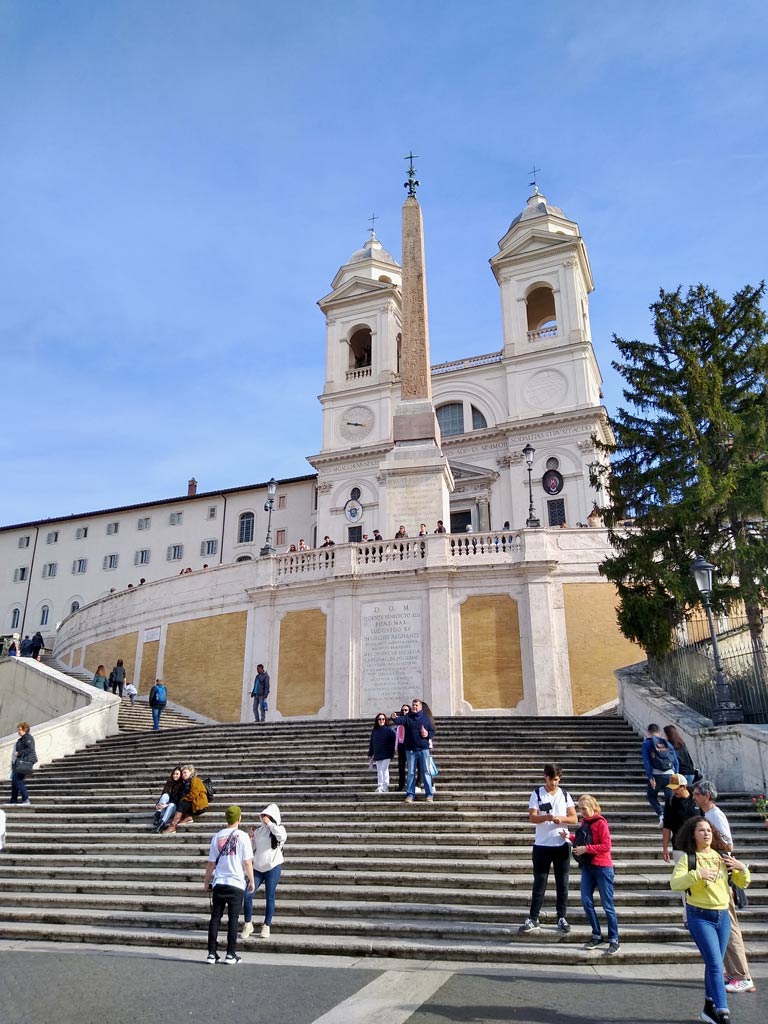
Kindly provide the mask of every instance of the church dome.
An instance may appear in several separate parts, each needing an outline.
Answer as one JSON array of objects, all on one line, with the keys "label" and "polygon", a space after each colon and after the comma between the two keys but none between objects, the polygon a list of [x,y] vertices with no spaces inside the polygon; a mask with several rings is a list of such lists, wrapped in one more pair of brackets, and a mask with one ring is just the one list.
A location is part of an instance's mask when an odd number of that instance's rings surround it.
[{"label": "church dome", "polygon": [[384,248],[377,238],[372,230],[371,235],[362,248],[355,251],[350,258],[349,263],[354,263],[369,260],[375,260],[379,262],[388,263],[394,266],[398,266],[397,262],[391,254]]},{"label": "church dome", "polygon": [[535,184],[533,192],[527,201],[526,206],[520,214],[514,219],[510,225],[510,229],[521,222],[544,216],[555,216],[567,220],[567,216],[561,208],[548,204],[546,197],[539,191]]}]

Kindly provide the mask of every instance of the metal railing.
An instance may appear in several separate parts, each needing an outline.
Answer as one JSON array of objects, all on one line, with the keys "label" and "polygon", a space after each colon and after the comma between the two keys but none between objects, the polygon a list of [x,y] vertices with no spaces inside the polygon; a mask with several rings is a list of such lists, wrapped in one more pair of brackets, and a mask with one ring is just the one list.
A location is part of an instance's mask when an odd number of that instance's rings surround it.
[{"label": "metal railing", "polygon": [[[677,646],[668,654],[658,659],[649,659],[649,671],[654,682],[683,703],[707,717],[711,717],[715,704],[713,685],[715,671],[710,641]],[[768,650],[755,650],[747,632],[725,634],[720,640],[723,673],[733,692],[733,699],[742,706],[746,723],[768,723]]]}]

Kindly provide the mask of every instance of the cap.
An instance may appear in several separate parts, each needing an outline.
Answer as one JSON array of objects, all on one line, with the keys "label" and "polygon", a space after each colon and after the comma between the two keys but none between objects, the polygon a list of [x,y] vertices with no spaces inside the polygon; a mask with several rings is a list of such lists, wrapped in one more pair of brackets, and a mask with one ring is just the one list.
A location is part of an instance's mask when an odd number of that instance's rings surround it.
[{"label": "cap", "polygon": [[685,775],[678,773],[673,773],[671,776],[666,788],[673,790],[677,790],[679,788],[688,787],[688,781]]},{"label": "cap", "polygon": [[230,805],[225,812],[225,818],[228,825],[232,825],[238,822],[242,817],[242,813],[241,808],[237,805]]}]

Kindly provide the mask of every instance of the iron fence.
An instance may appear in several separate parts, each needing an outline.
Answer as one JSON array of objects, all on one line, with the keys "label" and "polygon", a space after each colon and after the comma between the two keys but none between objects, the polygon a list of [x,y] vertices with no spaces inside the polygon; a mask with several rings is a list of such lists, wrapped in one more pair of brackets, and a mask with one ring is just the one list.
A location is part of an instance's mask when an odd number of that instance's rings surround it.
[{"label": "iron fence", "polygon": [[[678,646],[662,658],[649,660],[649,669],[654,682],[680,701],[707,717],[711,717],[715,702],[713,686],[715,669],[710,642],[700,641]],[[725,680],[730,684],[734,698],[744,709],[744,721],[752,723],[768,723],[768,648],[754,649],[748,634],[730,632],[720,638],[720,652]]]}]

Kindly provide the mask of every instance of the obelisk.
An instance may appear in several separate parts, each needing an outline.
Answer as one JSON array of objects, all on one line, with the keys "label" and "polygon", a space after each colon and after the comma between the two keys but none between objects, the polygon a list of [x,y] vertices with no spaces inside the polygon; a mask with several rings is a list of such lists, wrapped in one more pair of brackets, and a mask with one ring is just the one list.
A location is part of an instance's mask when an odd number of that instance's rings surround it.
[{"label": "obelisk", "polygon": [[380,466],[380,476],[384,485],[380,497],[386,536],[392,537],[402,524],[410,536],[417,535],[420,523],[424,522],[431,534],[440,519],[449,530],[450,518],[449,496],[454,486],[448,462],[440,448],[440,435],[431,396],[428,319],[422,211],[416,195],[417,182],[413,162],[414,156],[409,154],[409,177],[405,185],[408,191],[402,214],[402,322],[400,360],[401,399],[393,415],[393,448]]}]

